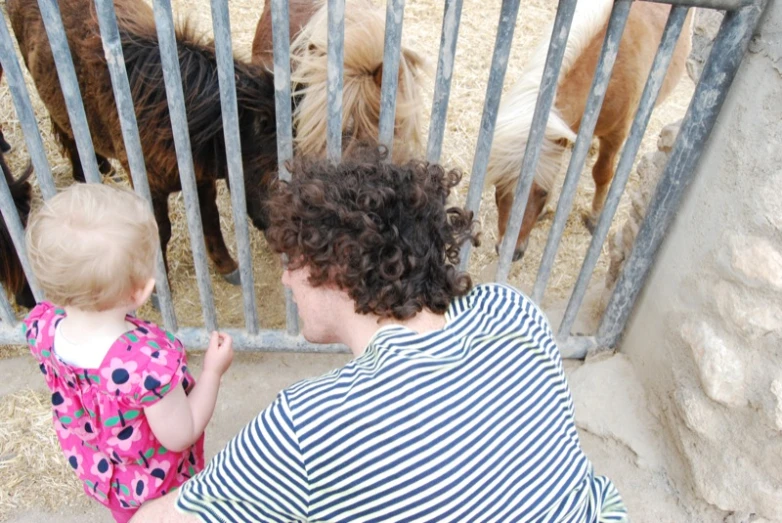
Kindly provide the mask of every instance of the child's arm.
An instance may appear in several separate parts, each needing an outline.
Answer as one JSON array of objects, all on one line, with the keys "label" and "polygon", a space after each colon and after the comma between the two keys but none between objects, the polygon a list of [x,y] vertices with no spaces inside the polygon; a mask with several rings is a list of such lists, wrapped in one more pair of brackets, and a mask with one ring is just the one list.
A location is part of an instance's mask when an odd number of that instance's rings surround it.
[{"label": "child's arm", "polygon": [[162,399],[155,404],[143,409],[153,433],[166,448],[177,452],[185,450],[196,442],[203,432],[213,413],[217,397],[221,377],[231,364],[233,354],[231,337],[226,334],[213,332],[204,359],[204,367],[199,379],[188,396],[182,386],[177,386]]}]

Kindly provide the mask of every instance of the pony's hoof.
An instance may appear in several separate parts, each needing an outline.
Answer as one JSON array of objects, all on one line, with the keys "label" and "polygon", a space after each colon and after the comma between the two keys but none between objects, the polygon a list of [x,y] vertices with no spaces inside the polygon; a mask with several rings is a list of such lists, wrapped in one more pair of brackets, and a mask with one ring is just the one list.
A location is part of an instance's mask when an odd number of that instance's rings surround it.
[{"label": "pony's hoof", "polygon": [[554,216],[554,211],[550,207],[545,209],[541,212],[541,213],[537,218],[537,222],[541,222]]},{"label": "pony's hoof", "polygon": [[597,221],[594,216],[590,213],[586,212],[582,214],[582,220],[584,225],[593,236],[597,223]]},{"label": "pony's hoof", "polygon": [[[524,255],[525,251],[525,248],[515,249],[512,258],[512,262],[516,262],[522,259]],[[500,249],[500,244],[495,244],[495,252],[498,256],[499,255]]]},{"label": "pony's hoof", "polygon": [[158,311],[161,311],[161,307],[159,297],[157,293],[153,292],[150,297],[150,302],[153,308]]},{"label": "pony's hoof", "polygon": [[227,274],[222,275],[222,278],[229,283],[233,285],[240,285],[241,283],[240,269],[237,269]]}]

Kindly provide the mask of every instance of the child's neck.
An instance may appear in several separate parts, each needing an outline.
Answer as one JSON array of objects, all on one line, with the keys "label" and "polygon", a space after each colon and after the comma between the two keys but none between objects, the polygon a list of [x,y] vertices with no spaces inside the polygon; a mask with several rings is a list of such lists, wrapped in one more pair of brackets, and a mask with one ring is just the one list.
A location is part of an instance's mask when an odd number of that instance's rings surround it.
[{"label": "child's neck", "polygon": [[127,323],[125,319],[126,315],[130,310],[127,305],[103,311],[88,311],[72,307],[64,307],[67,315],[61,326],[62,331],[66,338],[75,343],[97,337],[113,337],[117,338],[133,327]]}]

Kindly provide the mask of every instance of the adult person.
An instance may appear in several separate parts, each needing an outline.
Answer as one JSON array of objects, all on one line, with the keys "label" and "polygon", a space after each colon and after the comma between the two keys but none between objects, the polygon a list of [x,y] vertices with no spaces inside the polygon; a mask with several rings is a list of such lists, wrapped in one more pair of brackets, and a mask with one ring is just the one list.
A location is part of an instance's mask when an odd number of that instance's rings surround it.
[{"label": "adult person", "polygon": [[348,364],[321,377],[305,380],[286,389],[215,456],[206,469],[175,492],[142,508],[133,521],[456,521],[553,521],[582,522],[625,521],[628,515],[612,481],[597,475],[581,449],[574,422],[572,401],[550,325],[537,307],[516,289],[495,283],[473,287],[469,276],[456,270],[461,243],[476,240],[472,213],[446,204],[450,190],[460,181],[459,173],[421,162],[398,166],[383,162],[383,153],[373,152],[339,164],[298,162],[294,167],[290,184],[280,184],[269,203],[272,222],[266,236],[271,247],[291,260],[281,280],[292,290],[303,324],[302,335],[311,342],[347,344],[355,357]]}]

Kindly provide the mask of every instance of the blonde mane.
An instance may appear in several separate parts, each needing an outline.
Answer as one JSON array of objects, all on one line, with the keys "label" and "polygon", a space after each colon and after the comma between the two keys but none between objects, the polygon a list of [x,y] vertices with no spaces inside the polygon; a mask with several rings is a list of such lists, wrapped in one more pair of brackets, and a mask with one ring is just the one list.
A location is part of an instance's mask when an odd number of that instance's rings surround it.
[{"label": "blonde mane", "polygon": [[[491,153],[487,170],[486,183],[494,185],[501,195],[514,189],[519,175],[536,103],[549,45],[548,38],[552,31],[550,26],[545,33],[546,39],[538,45],[516,84],[503,97],[498,113]],[[559,75],[560,79],[564,77],[599,32],[606,26],[613,4],[612,0],[578,0]],[[536,183],[549,192],[560,169],[560,161],[565,148],[562,141],[575,142],[576,135],[563,119],[555,106],[551,108],[535,176]]]},{"label": "blonde mane", "polygon": [[[380,109],[380,80],[382,72],[385,22],[385,11],[366,0],[347,0],[345,9],[344,67],[342,112],[343,116],[342,129],[346,148],[358,141],[377,141]],[[292,44],[292,79],[297,86],[293,94],[301,97],[293,116],[296,131],[295,146],[298,154],[324,156],[326,151],[327,63],[327,5],[317,11]],[[420,92],[420,75],[424,66],[423,58],[408,48],[402,47],[396,105],[394,141],[392,154],[394,162],[404,162],[422,151],[422,138],[420,130],[420,120],[423,104]]]}]

